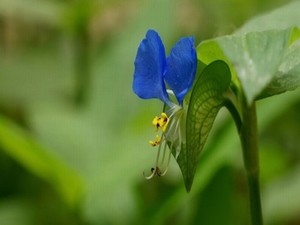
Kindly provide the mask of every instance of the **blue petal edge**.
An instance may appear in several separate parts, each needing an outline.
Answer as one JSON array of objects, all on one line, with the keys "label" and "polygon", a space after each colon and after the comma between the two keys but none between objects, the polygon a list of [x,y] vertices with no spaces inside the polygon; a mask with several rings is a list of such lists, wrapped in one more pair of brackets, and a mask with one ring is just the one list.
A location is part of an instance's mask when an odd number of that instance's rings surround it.
[{"label": "blue petal edge", "polygon": [[195,48],[194,43],[194,37],[186,37],[180,39],[175,45],[171,51],[170,55],[167,59],[167,69],[164,77],[167,83],[173,91],[180,105],[182,105],[183,100],[185,96],[189,90],[192,86],[195,77],[197,66],[197,57]]},{"label": "blue petal edge", "polygon": [[147,34],[145,39],[143,39],[139,46],[135,60],[135,68],[133,82],[133,90],[135,94],[144,99],[157,98],[161,100],[166,103],[169,101],[163,77],[166,67],[166,62],[165,49],[161,39],[157,32],[153,30],[148,30]]}]

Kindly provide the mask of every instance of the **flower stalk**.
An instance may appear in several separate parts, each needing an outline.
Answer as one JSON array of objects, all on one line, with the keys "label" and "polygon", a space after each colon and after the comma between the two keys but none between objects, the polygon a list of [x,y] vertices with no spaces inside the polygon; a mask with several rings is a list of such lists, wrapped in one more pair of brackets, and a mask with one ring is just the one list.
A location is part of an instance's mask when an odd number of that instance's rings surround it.
[{"label": "flower stalk", "polygon": [[247,179],[249,195],[250,206],[252,225],[263,225],[262,211],[261,204],[260,192],[259,181],[259,159],[257,131],[257,126],[256,107],[254,102],[249,106],[245,98],[243,98],[241,102],[241,109],[242,123],[240,129],[240,139],[243,151],[243,156]]}]

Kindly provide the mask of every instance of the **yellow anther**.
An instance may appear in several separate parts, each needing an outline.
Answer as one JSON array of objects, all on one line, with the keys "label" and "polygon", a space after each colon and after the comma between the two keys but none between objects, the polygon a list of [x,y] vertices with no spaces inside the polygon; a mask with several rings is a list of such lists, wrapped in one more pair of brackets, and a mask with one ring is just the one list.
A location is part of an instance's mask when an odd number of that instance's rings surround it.
[{"label": "yellow anther", "polygon": [[149,144],[154,147],[157,146],[156,142],[155,141],[151,141],[150,139]]},{"label": "yellow anther", "polygon": [[156,130],[157,131],[160,126],[159,124],[159,120],[160,118],[156,116],[155,117],[152,121],[153,126],[155,126]]},{"label": "yellow anther", "polygon": [[161,113],[161,116],[159,117],[156,116],[152,121],[152,123],[155,127],[157,131],[158,128],[161,128],[163,132],[166,130],[168,123],[169,119],[166,113]]},{"label": "yellow anther", "polygon": [[149,144],[154,147],[160,144],[161,142],[161,137],[158,135],[156,135],[156,140],[154,141],[150,140],[152,141],[149,141]]},{"label": "yellow anther", "polygon": [[161,113],[161,117],[159,117],[159,125],[162,129],[162,130],[164,133],[166,129],[169,121],[169,119],[166,113]]}]

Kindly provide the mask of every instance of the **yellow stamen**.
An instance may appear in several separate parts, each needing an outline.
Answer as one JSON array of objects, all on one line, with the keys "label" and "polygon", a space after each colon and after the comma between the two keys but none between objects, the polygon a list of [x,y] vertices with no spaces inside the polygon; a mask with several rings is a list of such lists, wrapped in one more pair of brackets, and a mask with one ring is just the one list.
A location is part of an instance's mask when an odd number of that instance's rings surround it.
[{"label": "yellow stamen", "polygon": [[[180,124],[181,118],[185,112],[179,105],[168,110],[168,114],[163,112],[159,116],[155,116],[152,123],[155,128],[156,132],[160,132],[161,137],[158,135],[156,135],[156,139],[148,142],[152,147],[158,146],[156,159],[155,166],[151,168],[151,174],[148,176],[144,175],[146,179],[150,179],[156,176],[163,176],[167,173],[171,159],[173,154],[176,159],[178,156],[183,142],[182,137],[181,129]],[[161,131],[158,130],[161,129]]]},{"label": "yellow stamen", "polygon": [[158,131],[159,125],[159,120],[160,118],[156,116],[155,117],[152,121],[153,126],[157,129],[155,130]]},{"label": "yellow stamen", "polygon": [[156,140],[154,141],[150,140],[149,143],[149,144],[154,147],[158,145],[160,145],[161,141],[161,137],[158,135],[156,135]]},{"label": "yellow stamen", "polygon": [[150,140],[149,143],[151,146],[155,147],[156,145],[155,141]]},{"label": "yellow stamen", "polygon": [[166,113],[161,113],[161,117],[159,117],[159,125],[162,129],[162,130],[164,133],[166,129],[169,121],[169,119]]},{"label": "yellow stamen", "polygon": [[155,116],[155,117],[152,121],[152,123],[155,127],[157,132],[158,128],[161,128],[164,133],[166,129],[169,121],[169,119],[166,113],[161,113],[161,116],[159,117]]}]

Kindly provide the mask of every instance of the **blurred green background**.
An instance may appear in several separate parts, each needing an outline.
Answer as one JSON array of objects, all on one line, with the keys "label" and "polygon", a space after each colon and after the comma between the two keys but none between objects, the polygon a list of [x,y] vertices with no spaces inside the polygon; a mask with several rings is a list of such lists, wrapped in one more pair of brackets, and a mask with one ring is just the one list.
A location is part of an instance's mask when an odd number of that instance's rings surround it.
[{"label": "blurred green background", "polygon": [[[201,158],[192,190],[188,195],[185,191],[180,171],[174,159],[167,176],[149,181],[144,179],[142,173],[152,168],[156,153],[147,143],[153,137],[152,118],[161,112],[162,104],[156,100],[142,101],[133,94],[131,88],[134,59],[139,43],[149,28],[154,28],[160,33],[168,52],[179,37],[194,34],[197,43],[209,38],[231,33],[251,17],[290,2],[286,0],[70,0],[0,0],[0,225],[21,225],[60,224],[64,225],[133,224],[168,224],[245,225],[249,224],[248,194],[238,136],[231,118],[225,109],[220,112]],[[265,222],[269,225],[300,225],[300,90],[258,101],[258,113],[260,140],[261,178],[263,209]]]}]

